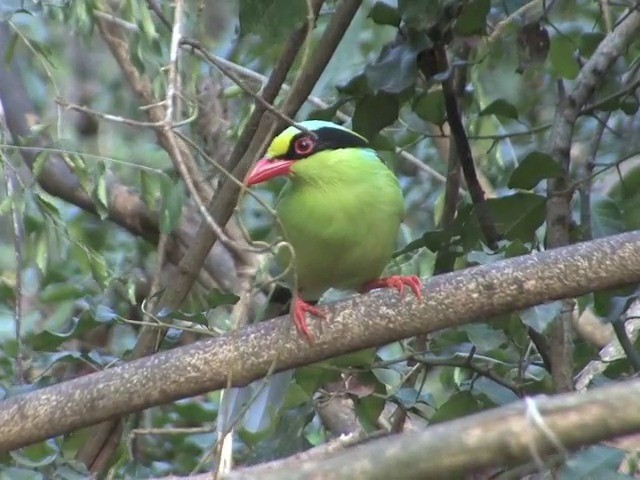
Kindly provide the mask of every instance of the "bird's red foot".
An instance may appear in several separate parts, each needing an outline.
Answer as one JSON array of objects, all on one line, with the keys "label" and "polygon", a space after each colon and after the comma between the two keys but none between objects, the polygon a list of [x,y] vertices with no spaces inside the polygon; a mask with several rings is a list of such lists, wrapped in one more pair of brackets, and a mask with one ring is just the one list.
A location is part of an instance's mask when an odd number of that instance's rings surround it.
[{"label": "bird's red foot", "polygon": [[315,340],[308,326],[304,315],[307,313],[323,319],[326,317],[317,307],[313,306],[296,296],[293,298],[291,312],[295,326],[302,336],[307,338],[306,339],[311,343]]},{"label": "bird's red foot", "polygon": [[397,290],[402,297],[404,289],[405,284],[409,287],[420,301],[422,300],[422,294],[421,292],[422,284],[418,276],[413,275],[409,276],[393,275],[388,277],[382,278],[365,283],[360,290],[363,292],[367,292],[373,289],[380,288],[393,288]]}]

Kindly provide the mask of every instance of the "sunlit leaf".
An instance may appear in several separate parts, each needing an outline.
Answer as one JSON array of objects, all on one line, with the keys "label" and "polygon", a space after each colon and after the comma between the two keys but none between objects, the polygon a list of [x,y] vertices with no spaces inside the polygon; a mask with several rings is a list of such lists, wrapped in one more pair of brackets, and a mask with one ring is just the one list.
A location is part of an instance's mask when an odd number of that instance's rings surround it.
[{"label": "sunlit leaf", "polygon": [[33,468],[42,467],[49,465],[56,460],[60,452],[54,440],[48,440],[43,442],[24,447],[18,450],[11,451],[10,454],[13,460],[19,465]]},{"label": "sunlit leaf", "polygon": [[550,59],[552,68],[557,76],[568,79],[573,79],[578,75],[580,68],[574,56],[576,46],[571,39],[561,35],[557,35],[551,39],[550,52]]}]

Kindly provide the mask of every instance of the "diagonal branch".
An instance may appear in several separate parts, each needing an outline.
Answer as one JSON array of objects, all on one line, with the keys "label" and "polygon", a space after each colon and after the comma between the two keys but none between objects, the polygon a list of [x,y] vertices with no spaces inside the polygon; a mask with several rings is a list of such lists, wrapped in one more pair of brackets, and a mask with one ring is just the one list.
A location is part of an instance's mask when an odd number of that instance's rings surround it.
[{"label": "diagonal branch", "polygon": [[400,299],[394,292],[380,292],[357,296],[325,306],[327,322],[313,321],[317,341],[311,346],[297,334],[287,316],[251,326],[236,332],[139,359],[119,366],[8,399],[0,403],[0,451],[11,450],[92,424],[179,399],[226,387],[230,378],[233,386],[243,386],[271,371],[274,364],[279,371],[317,362],[349,352],[355,351],[521,309],[544,302],[640,282],[640,232],[631,232],[433,277],[425,285],[422,303],[413,298]]}]

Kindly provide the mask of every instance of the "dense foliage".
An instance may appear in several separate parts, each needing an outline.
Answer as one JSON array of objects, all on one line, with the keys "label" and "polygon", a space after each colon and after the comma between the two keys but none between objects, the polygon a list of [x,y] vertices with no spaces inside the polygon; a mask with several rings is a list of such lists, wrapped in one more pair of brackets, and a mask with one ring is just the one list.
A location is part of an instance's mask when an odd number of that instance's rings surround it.
[{"label": "dense foliage", "polygon": [[[397,254],[388,270],[427,276],[543,250],[547,245],[547,180],[566,177],[571,209],[568,227],[571,243],[639,228],[640,172],[637,168],[638,41],[631,43],[582,110],[574,127],[569,170],[550,151],[554,114],[601,41],[624,19],[632,2],[364,0],[312,94],[294,119],[325,119],[344,123],[368,138],[401,179],[406,201],[406,215]],[[148,76],[153,97],[164,101],[170,86],[171,43],[174,7],[158,1],[166,26],[149,6],[156,2],[83,0],[72,2],[4,2],[0,7],[8,41],[2,46],[4,68],[15,64],[37,115],[30,137],[17,139],[6,128],[1,132],[0,167],[6,181],[0,192],[0,396],[8,397],[109,367],[130,358],[142,324],[173,323],[159,349],[169,349],[207,335],[219,335],[232,328],[234,307],[246,290],[241,279],[209,278],[198,283],[180,308],[151,312],[175,271],[161,252],[180,224],[199,225],[192,193],[157,139],[145,109],[103,40],[97,21],[125,31],[131,60],[138,74]],[[568,306],[560,301],[356,353],[256,382],[245,398],[251,400],[235,429],[234,456],[237,463],[253,464],[285,456],[326,442],[338,432],[326,407],[336,398],[347,399],[362,432],[419,428],[557,389],[540,346],[552,323]],[[186,1],[181,33],[220,59],[242,81],[243,89],[186,44],[179,48],[177,127],[194,159],[201,194],[219,192],[229,155],[254,107],[253,97],[269,76],[292,32],[307,22],[312,2],[285,0]],[[214,392],[141,412],[126,421],[119,449],[104,469],[117,478],[142,478],[212,469],[221,394]],[[637,293],[625,290],[576,298],[573,315],[576,332],[571,369],[583,389],[628,376],[640,368],[633,345],[622,326]],[[85,478],[87,466],[76,457],[93,432],[90,428],[0,456],[0,478]],[[457,165],[444,84],[453,87],[489,212],[500,236],[495,245],[488,241]],[[95,205],[95,214],[49,193],[32,180],[52,155],[61,155]],[[132,188],[156,217],[158,232],[136,235],[109,220],[114,182]],[[616,474],[621,463],[636,464],[622,449],[600,446],[578,453],[560,470],[561,478],[602,478]],[[229,231],[233,241],[272,241],[270,210],[245,191]],[[305,70],[340,2],[326,1],[287,80],[290,85]],[[223,255],[235,272],[255,268],[254,294],[266,292],[272,255]],[[579,374],[601,360],[599,350],[615,338],[611,325],[627,345],[594,374]],[[257,198],[271,204],[282,184],[274,182],[259,188]],[[39,152],[29,174],[21,153],[34,147]],[[269,315],[258,305],[253,305],[250,323]],[[460,196],[446,197],[446,185]],[[283,93],[274,104],[282,107]]]}]

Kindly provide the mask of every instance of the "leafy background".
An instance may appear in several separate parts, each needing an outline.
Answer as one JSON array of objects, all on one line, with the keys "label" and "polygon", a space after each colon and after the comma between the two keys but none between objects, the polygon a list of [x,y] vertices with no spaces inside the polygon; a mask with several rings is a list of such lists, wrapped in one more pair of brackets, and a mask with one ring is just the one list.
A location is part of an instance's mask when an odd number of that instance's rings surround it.
[{"label": "leafy background", "polygon": [[[525,12],[501,23],[528,2],[477,0],[458,2],[407,0],[364,1],[312,95],[321,101],[307,102],[296,118],[333,119],[347,124],[368,138],[401,179],[406,201],[406,218],[392,270],[427,276],[545,249],[546,179],[559,177],[563,170],[549,154],[550,125],[562,91],[571,87],[586,60],[627,9],[624,1],[601,8],[606,2],[532,2]],[[16,61],[41,120],[34,132],[46,131],[100,208],[95,216],[46,193],[23,174],[19,153],[4,134],[0,159],[7,186],[10,172],[18,172],[18,192],[0,191],[0,396],[7,397],[115,365],[127,358],[136,340],[157,262],[157,247],[104,220],[109,201],[106,186],[111,175],[140,193],[148,206],[158,212],[162,234],[174,231],[191,201],[165,152],[157,146],[152,130],[64,110],[55,99],[91,106],[93,110],[127,118],[143,119],[119,68],[97,35],[94,16],[109,11],[128,25],[133,64],[153,80],[152,87],[162,97],[166,89],[170,35],[142,0],[107,2],[89,0],[72,2],[3,2],[0,14],[13,31],[2,62]],[[324,443],[336,435],[325,408],[334,398],[346,399],[362,431],[420,428],[512,402],[525,395],[553,392],[553,384],[540,354],[529,340],[530,329],[542,334],[563,308],[556,302],[474,324],[353,354],[254,384],[245,416],[235,425],[234,456],[238,464],[252,464],[278,458]],[[618,62],[577,122],[571,154],[572,241],[587,240],[638,228],[640,173],[637,167],[637,41]],[[135,414],[126,424],[122,445],[108,469],[115,479],[189,473],[211,467],[221,392],[213,392]],[[279,57],[283,41],[307,18],[307,3],[288,0],[187,2],[186,32],[213,53],[254,73],[244,81],[256,93]],[[462,195],[455,220],[445,228],[442,221],[449,140],[441,81],[459,73],[464,79],[458,100],[487,203],[502,237],[496,252],[485,246],[467,192]],[[180,68],[186,115],[202,87],[214,88],[219,130],[208,141],[192,121],[181,132],[212,152],[219,165],[236,140],[252,108],[252,99],[212,66],[183,51]],[[575,320],[577,333],[572,370],[577,374],[600,359],[599,350],[623,332],[624,314],[636,297],[632,291],[578,298]],[[0,456],[0,478],[85,478],[87,470],[75,455],[91,433],[89,429]],[[239,298],[222,285],[217,289],[196,288],[180,311],[162,312],[161,321],[176,321],[161,349],[229,330],[231,308]],[[557,472],[560,478],[611,478],[636,474],[634,455],[614,446],[599,445],[577,453]],[[417,69],[418,54],[430,46],[433,27],[450,26],[449,59],[452,70],[427,77]],[[632,347],[612,357],[596,375],[580,377],[585,388],[633,375],[639,367]],[[253,239],[268,239],[272,216],[251,196],[244,196],[237,215]],[[304,67],[304,56],[315,48],[338,2],[328,1],[322,10],[290,78]],[[14,304],[19,271],[21,275],[21,339],[16,341]],[[23,223],[22,260],[16,264],[13,212]],[[211,158],[197,158],[214,186],[219,177]],[[269,255],[258,257],[258,281],[270,273]],[[272,201],[280,185],[266,185],[258,192],[261,199]],[[161,5],[166,16],[172,19],[169,5]],[[43,163],[51,151],[45,149],[39,158]]]}]

